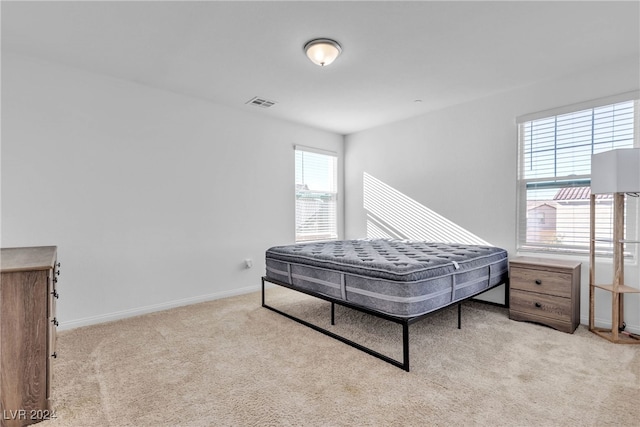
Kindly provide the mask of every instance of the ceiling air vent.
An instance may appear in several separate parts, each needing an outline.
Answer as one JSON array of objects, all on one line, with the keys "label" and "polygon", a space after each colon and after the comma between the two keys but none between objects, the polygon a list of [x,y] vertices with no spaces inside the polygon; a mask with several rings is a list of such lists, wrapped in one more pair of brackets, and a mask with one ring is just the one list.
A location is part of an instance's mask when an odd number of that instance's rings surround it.
[{"label": "ceiling air vent", "polygon": [[257,97],[255,97],[245,103],[247,104],[264,108],[269,108],[276,104],[276,102],[274,101],[267,100],[263,98]]}]

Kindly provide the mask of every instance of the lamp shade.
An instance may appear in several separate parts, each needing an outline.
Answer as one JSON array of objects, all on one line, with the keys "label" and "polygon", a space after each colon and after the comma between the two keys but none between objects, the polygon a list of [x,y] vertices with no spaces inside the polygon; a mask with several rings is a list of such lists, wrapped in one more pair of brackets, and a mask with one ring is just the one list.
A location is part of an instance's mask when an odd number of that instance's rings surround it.
[{"label": "lamp shade", "polygon": [[305,43],[304,50],[308,58],[314,63],[320,66],[325,66],[331,64],[340,54],[342,50],[340,46],[336,41],[329,39],[315,39]]},{"label": "lamp shade", "polygon": [[640,148],[627,148],[625,149],[617,149],[592,155],[591,166],[591,190],[592,194],[613,193],[640,192]]}]

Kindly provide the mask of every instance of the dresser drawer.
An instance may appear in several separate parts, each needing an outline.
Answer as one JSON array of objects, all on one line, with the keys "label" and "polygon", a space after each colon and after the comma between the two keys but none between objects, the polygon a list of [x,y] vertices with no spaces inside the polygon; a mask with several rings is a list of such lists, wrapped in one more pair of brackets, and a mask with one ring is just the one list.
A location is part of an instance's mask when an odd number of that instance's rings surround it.
[{"label": "dresser drawer", "polygon": [[52,374],[49,353],[52,339],[55,335],[55,324],[51,322],[55,309],[51,294],[55,289],[55,284],[53,271],[56,257],[56,246],[47,247],[3,248],[0,251],[0,348],[0,411],[4,413],[0,417],[0,427],[21,426],[41,421],[51,413],[51,386]]},{"label": "dresser drawer", "polygon": [[567,273],[561,273],[554,271],[536,269],[519,267],[512,267],[510,274],[510,287],[514,290],[521,290],[558,296],[567,298],[571,298],[572,286],[572,275]]},{"label": "dresser drawer", "polygon": [[564,321],[570,321],[572,312],[572,304],[570,299],[556,296],[518,290],[511,290],[510,308],[511,310]]}]

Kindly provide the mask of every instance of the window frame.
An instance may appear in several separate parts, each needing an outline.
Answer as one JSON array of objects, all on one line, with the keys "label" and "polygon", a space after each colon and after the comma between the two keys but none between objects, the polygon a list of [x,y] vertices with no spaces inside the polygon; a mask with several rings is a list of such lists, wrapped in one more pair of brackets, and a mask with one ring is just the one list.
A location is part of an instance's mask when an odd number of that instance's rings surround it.
[{"label": "window frame", "polygon": [[[340,158],[338,152],[313,147],[298,145],[294,145],[294,168],[295,172],[294,183],[294,241],[297,243],[305,243],[334,240],[340,239],[340,191],[341,187],[340,180]],[[298,228],[299,202],[299,194],[307,192],[313,194],[321,193],[327,195],[331,195],[331,200],[333,204],[333,212],[329,216],[333,216],[332,227],[326,234],[320,234],[315,238],[302,238]],[[329,190],[299,189],[297,172],[298,152],[325,156],[333,158],[333,191]]]},{"label": "window frame", "polygon": [[[517,132],[517,164],[516,179],[517,183],[516,196],[517,209],[516,216],[516,251],[524,252],[585,256],[589,253],[588,238],[585,247],[581,244],[569,245],[550,243],[532,242],[528,240],[528,234],[531,230],[528,223],[531,218],[526,217],[529,209],[527,190],[546,187],[560,189],[570,187],[590,187],[591,173],[577,175],[561,176],[555,171],[553,176],[525,178],[525,142],[523,133],[526,124],[535,121],[607,106],[624,102],[633,101],[633,140],[632,147],[640,147],[640,91],[634,91],[608,97],[525,115],[516,118]],[[628,197],[627,210],[627,231],[629,238],[637,239],[639,219],[638,210],[638,201]],[[610,257],[612,253],[612,248],[600,247],[598,251],[598,256]],[[636,244],[626,255],[635,259],[637,255]],[[554,162],[557,157],[558,147],[554,147]],[[578,240],[582,237],[576,235],[571,237]],[[592,139],[592,149],[594,144]],[[588,207],[588,198],[586,201]]]}]

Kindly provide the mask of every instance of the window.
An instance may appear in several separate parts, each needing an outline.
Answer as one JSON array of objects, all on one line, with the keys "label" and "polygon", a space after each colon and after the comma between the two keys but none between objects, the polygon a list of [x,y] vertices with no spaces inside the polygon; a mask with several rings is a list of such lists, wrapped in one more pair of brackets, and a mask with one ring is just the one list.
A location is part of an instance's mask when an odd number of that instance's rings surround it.
[{"label": "window", "polygon": [[296,200],[295,209],[295,238],[297,242],[337,239],[338,235],[337,230],[337,154],[296,146],[295,151],[295,196]]},{"label": "window", "polygon": [[[588,106],[582,105],[551,112],[532,115],[518,119],[519,142],[518,193],[518,222],[517,245],[519,250],[587,254],[589,249],[590,229],[589,213],[591,158],[592,154],[619,148],[638,147],[638,94],[634,92],[605,100],[597,101]],[[596,212],[597,220],[596,236],[611,237],[612,211],[612,197],[608,195],[598,195]],[[600,254],[611,254],[612,243],[599,242],[596,247]],[[633,215],[637,215],[637,202],[633,201],[631,206],[627,201],[627,210],[631,209]],[[628,231],[636,234],[636,227],[632,226]]]}]

